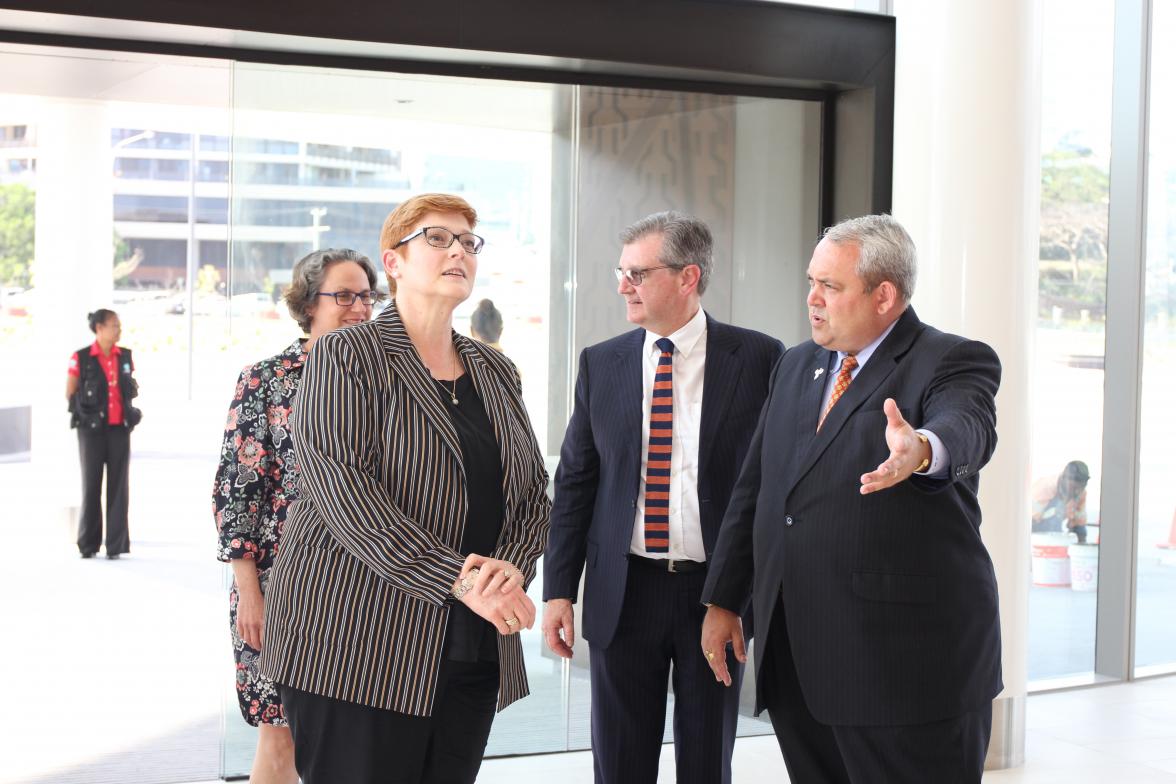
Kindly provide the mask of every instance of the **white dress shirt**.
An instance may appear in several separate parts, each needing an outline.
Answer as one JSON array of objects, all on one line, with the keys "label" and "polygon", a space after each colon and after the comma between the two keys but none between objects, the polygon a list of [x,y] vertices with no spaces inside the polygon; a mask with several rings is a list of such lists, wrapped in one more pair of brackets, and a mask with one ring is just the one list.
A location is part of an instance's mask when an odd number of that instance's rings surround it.
[{"label": "white dress shirt", "polygon": [[[706,316],[701,308],[684,326],[670,335],[662,336],[646,331],[642,357],[643,391],[643,413],[641,459],[641,483],[632,537],[631,552],[645,557],[704,562],[706,558],[700,523],[698,497],[698,459],[707,336]],[[654,343],[662,337],[668,337],[675,346],[672,362],[673,408],[669,519],[669,553],[646,553],[644,543],[645,476],[648,462],[649,426],[654,378],[661,351]]]},{"label": "white dress shirt", "polygon": [[[921,475],[937,478],[946,473],[950,460],[949,452],[938,436],[931,431],[923,429],[915,430],[927,437],[931,450],[931,461],[925,472],[916,472]],[[857,365],[851,372],[851,380],[855,379],[877,348],[892,331],[897,323],[896,320],[876,339],[856,354]],[[829,371],[820,411],[824,412],[832,395],[836,379],[847,353],[838,351],[834,368]]]}]

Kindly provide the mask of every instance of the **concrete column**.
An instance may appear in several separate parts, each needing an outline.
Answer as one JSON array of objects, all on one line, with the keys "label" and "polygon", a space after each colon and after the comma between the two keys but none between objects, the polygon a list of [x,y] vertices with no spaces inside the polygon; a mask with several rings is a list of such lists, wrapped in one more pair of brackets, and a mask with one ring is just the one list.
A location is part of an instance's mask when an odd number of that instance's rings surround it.
[{"label": "concrete column", "polygon": [[29,386],[33,389],[32,458],[37,492],[32,493],[38,516],[47,518],[73,538],[74,513],[81,499],[76,439],[69,427],[64,394],[69,353],[94,339],[86,324],[86,314],[99,307],[112,307],[113,280],[112,273],[113,236],[111,146],[106,104],[97,102],[47,99],[40,105],[36,119],[37,156],[33,322],[35,352],[29,354]]},{"label": "concrete column", "polygon": [[997,400],[999,445],[991,463],[981,472],[982,535],[994,561],[1000,590],[1005,691],[995,701],[989,768],[1007,768],[1024,763],[1024,719],[1027,673],[1027,615],[1029,572],[1029,378],[1034,332],[1038,216],[1041,4],[1035,0],[993,0],[984,3],[961,0],[894,0],[897,29],[894,213],[910,231],[920,252],[920,277],[914,304],[921,318],[943,329],[986,341],[999,353],[1005,371]]}]

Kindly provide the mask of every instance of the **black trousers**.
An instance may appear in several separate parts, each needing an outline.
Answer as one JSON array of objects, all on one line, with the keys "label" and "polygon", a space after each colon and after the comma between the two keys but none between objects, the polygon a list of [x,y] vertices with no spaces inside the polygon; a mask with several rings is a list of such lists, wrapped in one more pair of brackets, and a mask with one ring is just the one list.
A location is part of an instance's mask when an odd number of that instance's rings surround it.
[{"label": "black trousers", "polygon": [[731,760],[737,724],[739,699],[743,668],[728,650],[728,662],[733,682],[729,688],[716,681],[701,651],[701,625],[706,609],[700,602],[706,571],[672,574],[635,562],[629,566],[623,610],[614,639],[606,649],[590,645],[592,747],[597,784],[653,784],[657,781],[667,702],[667,685],[672,683],[675,702],[673,719],[677,784],[730,784]]},{"label": "black trousers", "polygon": [[498,691],[498,664],[494,662],[442,662],[438,692],[432,717],[417,717],[322,696],[280,685],[281,698],[294,740],[296,767],[303,784],[473,784],[477,777],[494,716]]},{"label": "black trousers", "polygon": [[105,548],[108,555],[129,553],[128,509],[129,503],[129,429],[122,426],[106,426],[95,430],[78,429],[78,438],[83,490],[77,542],[79,550],[86,555],[97,552],[103,540],[103,518],[101,492],[105,472],[106,500]]},{"label": "black trousers", "polygon": [[824,725],[814,718],[805,703],[791,653],[782,606],[778,603],[765,640],[762,693],[792,782],[804,784],[980,784],[991,731],[991,706],[941,721],[915,725],[861,727]]}]

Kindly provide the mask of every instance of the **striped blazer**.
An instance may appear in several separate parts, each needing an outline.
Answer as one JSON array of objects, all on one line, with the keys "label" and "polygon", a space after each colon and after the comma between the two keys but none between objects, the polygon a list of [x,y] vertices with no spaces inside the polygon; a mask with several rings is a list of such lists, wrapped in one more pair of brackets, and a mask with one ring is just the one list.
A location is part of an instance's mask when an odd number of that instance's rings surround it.
[{"label": "striped blazer", "polygon": [[[291,506],[266,597],[265,641],[260,670],[278,683],[320,695],[417,716],[431,716],[449,611],[447,601],[465,559],[459,553],[467,505],[460,441],[432,379],[411,342],[393,302],[376,320],[322,335],[309,357],[292,419],[300,476],[300,499]],[[502,459],[504,520],[496,551],[488,554],[515,564],[530,582],[546,543],[550,511],[544,462],[523,403],[518,371],[503,354],[454,332],[454,342],[496,434]],[[529,693],[518,634],[498,638],[500,676],[498,710]]]}]

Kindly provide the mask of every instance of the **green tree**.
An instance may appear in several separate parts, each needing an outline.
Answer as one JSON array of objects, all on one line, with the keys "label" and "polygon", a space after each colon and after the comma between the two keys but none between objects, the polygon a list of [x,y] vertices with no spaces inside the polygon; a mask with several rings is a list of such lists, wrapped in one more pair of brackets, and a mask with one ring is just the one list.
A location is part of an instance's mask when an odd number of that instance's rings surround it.
[{"label": "green tree", "polygon": [[1105,301],[1109,191],[1109,173],[1091,158],[1089,151],[1053,150],[1044,155],[1042,161],[1041,204],[1039,247],[1039,312],[1045,317],[1055,305],[1071,313],[1084,309],[1099,317],[1105,313]]},{"label": "green tree", "polygon": [[0,285],[28,287],[31,281],[31,272],[34,255],[35,192],[25,185],[17,183],[0,185]]},{"label": "green tree", "polygon": [[115,230],[113,236],[113,265],[112,276],[116,285],[127,283],[130,275],[139,265],[143,261],[144,255],[141,248],[136,248],[132,251],[129,245]]}]

